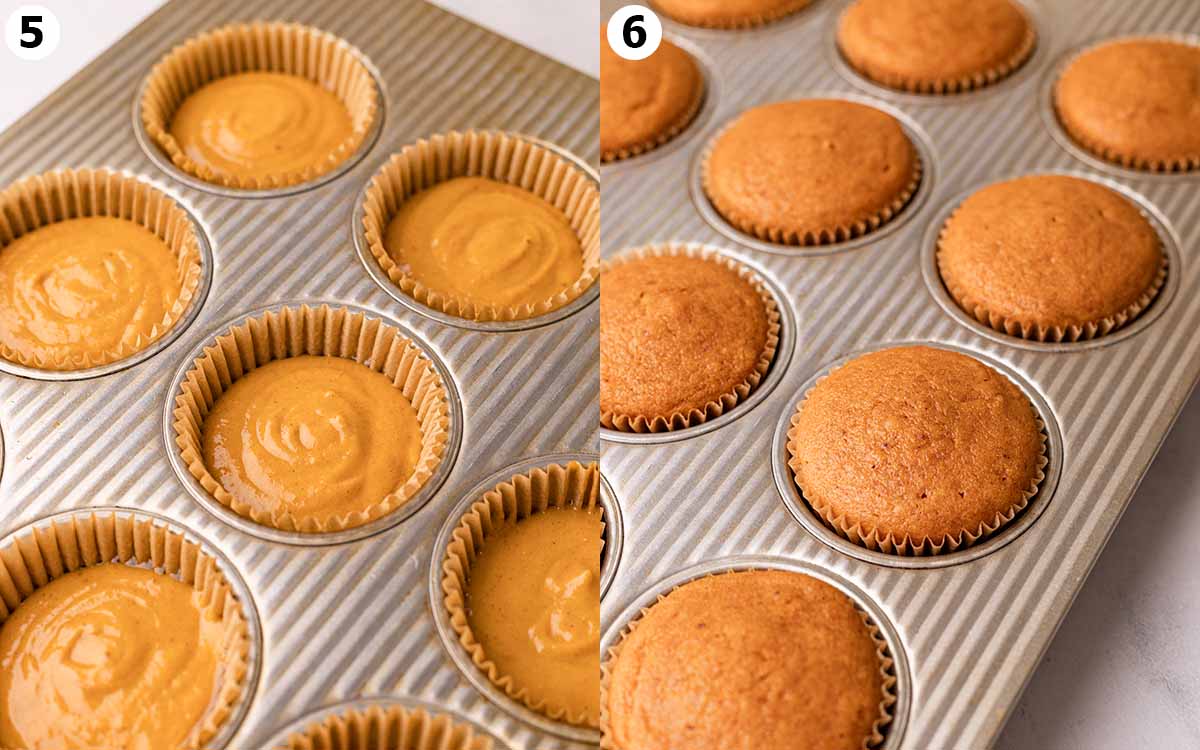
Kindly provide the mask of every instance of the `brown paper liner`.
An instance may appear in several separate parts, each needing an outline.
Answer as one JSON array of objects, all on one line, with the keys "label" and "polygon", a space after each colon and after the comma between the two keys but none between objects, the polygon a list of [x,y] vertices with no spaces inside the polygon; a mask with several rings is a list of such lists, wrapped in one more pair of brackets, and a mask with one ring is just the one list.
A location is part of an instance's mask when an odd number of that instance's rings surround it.
[{"label": "brown paper liner", "polygon": [[[808,396],[806,392],[805,397],[794,411],[787,434],[788,463],[790,474],[804,501],[829,529],[848,541],[871,550],[907,557],[940,555],[969,547],[991,536],[1010,522],[1027,507],[1045,479],[1045,469],[1049,462],[1047,454],[1048,435],[1045,423],[1031,402],[1028,407],[1033,411],[1039,435],[1041,451],[1036,471],[1031,483],[1014,505],[973,529],[963,529],[955,535],[945,535],[939,540],[927,536],[915,539],[906,534],[901,537],[848,519],[845,514],[837,514],[827,504],[814,501],[806,495],[798,479],[796,446],[799,416]],[[813,389],[840,367],[825,374],[813,384]]]},{"label": "brown paper liner", "polygon": [[781,19],[805,8],[811,4],[813,0],[793,0],[777,8],[769,10],[753,15],[730,19],[710,19],[701,15],[689,16],[669,14],[655,3],[650,4],[660,13],[680,23],[701,28],[728,30],[748,29],[762,26]]},{"label": "brown paper liner", "polygon": [[767,374],[778,347],[781,328],[781,317],[776,300],[757,272],[745,265],[717,251],[691,245],[667,243],[637,248],[623,252],[617,257],[602,264],[601,273],[621,263],[653,257],[685,257],[705,260],[718,263],[734,271],[741,278],[752,284],[760,296],[766,311],[768,327],[765,345],[753,371],[747,377],[728,392],[704,404],[703,408],[692,408],[687,411],[677,411],[666,416],[617,413],[610,410],[601,410],[601,423],[604,427],[624,432],[651,433],[679,430],[698,425],[722,415],[747,398]]},{"label": "brown paper liner", "polygon": [[224,650],[213,698],[204,719],[195,727],[186,746],[200,748],[217,736],[243,697],[249,666],[251,638],[246,612],[216,559],[209,555],[201,546],[150,517],[123,511],[103,510],[81,510],[49,522],[36,524],[0,550],[0,625],[36,590],[61,577],[85,567],[112,562],[147,568],[191,586],[198,594],[203,614],[222,623]]},{"label": "brown paper liner", "polygon": [[839,55],[857,73],[870,81],[892,89],[915,94],[946,95],[965,93],[992,85],[1010,76],[1026,63],[1031,56],[1037,43],[1037,30],[1025,10],[1019,3],[1014,3],[1026,19],[1026,32],[1022,41],[1009,58],[996,66],[973,74],[950,78],[914,79],[901,75],[875,71],[868,72],[845,53],[839,38],[837,43]]},{"label": "brown paper liner", "polygon": [[680,117],[650,139],[637,144],[612,151],[602,152],[601,161],[605,163],[620,161],[652,151],[664,145],[678,136],[692,123],[699,112],[707,95],[707,79],[704,71],[693,57],[693,63],[701,72],[699,84],[693,94],[693,99]]},{"label": "brown paper liner", "polygon": [[[206,182],[234,189],[269,189],[301,184],[333,170],[360,148],[377,117],[378,91],[374,78],[363,63],[361,53],[346,42],[326,32],[296,23],[260,22],[231,24],[196,36],[175,47],[149,73],[140,102],[140,119],[149,137],[179,169]],[[188,95],[219,78],[246,72],[272,72],[289,74],[309,80],[336,95],[345,105],[351,117],[352,132],[336,149],[319,161],[299,172],[275,174],[264,177],[244,177],[218,173],[208,166],[196,163],[184,152],[169,131],[173,117]]]},{"label": "brown paper liner", "polygon": [[[447,389],[440,375],[420,348],[393,326],[365,314],[338,307],[298,305],[269,311],[240,323],[215,338],[189,370],[175,398],[174,421],[175,441],[189,472],[217,502],[244,517],[273,528],[308,533],[326,533],[357,527],[386,515],[404,506],[436,471],[445,453],[450,423]],[[240,377],[271,361],[302,355],[334,356],[351,359],[388,377],[416,409],[422,435],[421,451],[413,474],[389,495],[352,513],[322,517],[296,516],[288,511],[267,513],[233,498],[219,483],[204,463],[201,445],[202,425],[218,398]]]},{"label": "brown paper liner", "polygon": [[[1130,169],[1163,173],[1179,173],[1200,169],[1200,153],[1170,160],[1152,159],[1118,151],[1086,136],[1075,122],[1065,115],[1058,103],[1058,80],[1054,85],[1052,98],[1055,118],[1070,138],[1089,153],[1106,161]],[[1195,41],[1172,36],[1144,36],[1142,37],[1123,37],[1115,39],[1106,39],[1078,51],[1064,64],[1058,69],[1059,77],[1081,55],[1102,46],[1118,41],[1129,41],[1137,38],[1186,44],[1195,46]]]},{"label": "brown paper liner", "polygon": [[[1150,287],[1145,290],[1134,303],[1114,315],[1069,326],[1048,326],[1036,323],[1013,320],[999,313],[989,310],[984,302],[974,297],[969,290],[949,280],[943,271],[941,245],[948,225],[957,212],[957,208],[947,219],[939,233],[936,257],[939,277],[949,293],[961,309],[984,325],[1004,334],[1038,342],[1071,343],[1091,340],[1107,334],[1124,326],[1139,316],[1155,299],[1165,284],[1169,268],[1168,255],[1163,251],[1159,269]],[[1162,252],[1161,237],[1158,244]]]},{"label": "brown paper liner", "polygon": [[458,722],[448,715],[432,713],[422,708],[412,708],[397,704],[387,706],[373,705],[362,708],[352,708],[326,717],[291,735],[279,746],[280,750],[499,750],[491,739],[478,733],[472,727]]},{"label": "brown paper liner", "polygon": [[[600,198],[599,188],[588,175],[546,147],[505,132],[468,130],[435,135],[404,147],[393,155],[367,186],[363,206],[365,239],[372,255],[388,277],[403,292],[421,304],[446,314],[477,321],[511,321],[528,319],[557,310],[581,296],[598,278]],[[518,306],[481,305],[427,287],[391,258],[384,245],[385,230],[403,201],[418,192],[456,177],[482,177],[522,188],[561,210],[580,240],[583,256],[583,273],[569,288],[540,303]]]},{"label": "brown paper liner", "polygon": [[709,160],[713,149],[725,132],[736,123],[736,119],[723,126],[705,145],[702,155],[701,179],[706,198],[719,215],[735,229],[764,241],[777,244],[806,247],[826,245],[849,241],[873,232],[895,218],[908,204],[919,188],[923,175],[923,165],[920,154],[906,128],[905,134],[913,154],[913,174],[905,188],[881,211],[867,218],[852,223],[801,232],[797,230],[778,227],[760,227],[753,220],[729,206],[721,207],[711,198],[709,167]]},{"label": "brown paper liner", "polygon": [[[882,687],[879,718],[874,722],[871,735],[863,739],[862,750],[868,750],[879,747],[886,740],[885,729],[894,719],[893,707],[897,701],[896,692],[897,680],[893,656],[879,628],[862,608],[851,599],[876,647],[879,656]],[[601,664],[600,697],[600,722],[601,736],[600,747],[604,750],[624,750],[615,745],[611,736],[610,719],[608,708],[608,691],[610,686],[612,665],[619,654],[625,639],[640,625],[640,620],[654,605],[640,609],[638,616],[624,626],[616,643],[610,647]],[[669,591],[658,595],[655,604],[663,600],[671,593],[690,582],[706,577],[750,570],[770,569],[769,565],[758,567],[731,569],[723,572],[706,574],[675,586]]]},{"label": "brown paper liner", "polygon": [[173,199],[156,188],[129,175],[104,169],[66,169],[23,178],[0,193],[0,250],[20,237],[48,225],[76,218],[104,217],[128,220],[151,231],[167,245],[176,262],[180,292],[175,302],[159,321],[132,342],[124,343],[113,349],[82,350],[67,356],[29,356],[0,343],[0,357],[23,366],[48,370],[80,370],[121,360],[145,349],[171,329],[185,314],[197,293],[202,270],[198,235],[188,213]]},{"label": "brown paper liner", "polygon": [[596,727],[596,718],[585,714],[572,715],[564,708],[533,699],[524,688],[518,687],[510,676],[502,674],[475,637],[466,611],[469,571],[484,547],[488,536],[499,529],[547,509],[560,508],[592,509],[599,505],[600,476],[598,463],[592,462],[585,465],[573,461],[568,464],[553,464],[518,475],[487,492],[464,514],[452,535],[441,564],[443,603],[459,642],[479,669],[510,698],[554,720],[581,726]]}]

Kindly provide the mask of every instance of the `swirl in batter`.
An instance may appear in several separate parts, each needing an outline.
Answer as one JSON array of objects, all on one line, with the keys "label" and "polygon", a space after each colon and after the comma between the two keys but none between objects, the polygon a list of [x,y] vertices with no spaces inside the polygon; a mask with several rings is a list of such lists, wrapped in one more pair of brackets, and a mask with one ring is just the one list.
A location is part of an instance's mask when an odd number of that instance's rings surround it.
[{"label": "swirl in batter", "polygon": [[240,378],[218,399],[202,427],[204,463],[225,490],[237,500],[273,518],[288,513],[296,519],[326,520],[369,509],[403,484],[414,471],[421,449],[421,432],[416,411],[401,391],[385,376],[352,360],[331,356],[299,356],[272,361]]},{"label": "swirl in batter", "polygon": [[478,177],[458,177],[407,198],[386,228],[384,245],[394,261],[430,290],[485,306],[516,307],[546,303],[571,286],[583,273],[583,258],[580,241],[562,211],[532,193],[510,185]]},{"label": "swirl in batter", "polygon": [[219,174],[244,178],[260,178],[298,173],[323,163],[352,135],[352,125],[348,109],[334,94],[301,77],[282,73],[242,73],[216,79],[188,96],[173,117],[169,131],[189,158]]},{"label": "swirl in batter", "polygon": [[0,747],[34,750],[92,750],[102,748],[133,750],[162,750],[180,748],[206,713],[215,691],[222,637],[222,623],[203,614],[193,588],[167,576],[121,564],[109,563],[81,569],[49,582],[21,603],[0,629]]},{"label": "swirl in batter", "polygon": [[141,336],[146,344],[154,326],[162,324],[181,292],[178,264],[169,247],[154,233],[134,222],[108,217],[87,217],[48,224],[0,248],[0,343],[9,348],[20,362],[42,362],[46,366],[61,366],[85,356],[96,361],[110,359],[119,348],[133,346]]}]

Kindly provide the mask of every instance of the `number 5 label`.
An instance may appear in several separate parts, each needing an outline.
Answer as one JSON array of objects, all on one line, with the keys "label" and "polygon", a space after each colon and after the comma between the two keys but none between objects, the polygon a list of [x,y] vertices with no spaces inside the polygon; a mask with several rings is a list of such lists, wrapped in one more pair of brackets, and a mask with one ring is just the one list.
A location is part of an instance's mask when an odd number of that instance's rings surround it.
[{"label": "number 5 label", "polygon": [[44,59],[54,52],[60,42],[60,26],[57,18],[49,9],[39,5],[21,5],[8,17],[5,27],[5,39],[8,49],[20,59],[33,61]]},{"label": "number 5 label", "polygon": [[609,19],[606,32],[607,41],[613,50],[621,57],[628,60],[641,60],[650,56],[658,47],[662,38],[662,28],[660,20],[653,11],[643,5],[626,5],[613,14]]}]

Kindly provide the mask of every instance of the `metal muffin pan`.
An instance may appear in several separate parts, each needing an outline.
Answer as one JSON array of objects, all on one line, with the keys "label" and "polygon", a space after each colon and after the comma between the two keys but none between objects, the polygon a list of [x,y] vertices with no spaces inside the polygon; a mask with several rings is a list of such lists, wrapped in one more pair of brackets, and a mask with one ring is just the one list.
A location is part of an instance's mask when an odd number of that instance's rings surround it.
[{"label": "metal muffin pan", "polygon": [[[440,645],[425,586],[436,534],[454,503],[483,477],[525,458],[566,451],[594,451],[597,436],[598,310],[594,295],[567,315],[531,330],[506,333],[476,331],[441,322],[398,303],[367,274],[355,251],[353,215],[364,186],[393,152],[417,139],[453,129],[498,128],[554,144],[585,164],[598,165],[597,82],[419,0],[358,0],[318,4],[298,0],[170,1],[0,136],[0,186],[52,168],[109,166],[167,187],[198,219],[212,247],[212,286],[202,308],[154,358],[85,381],[47,382],[0,372],[0,423],[7,443],[0,486],[0,534],[57,511],[117,505],[159,514],[209,540],[242,574],[262,624],[262,673],[243,722],[224,747],[263,748],[281,727],[320,709],[369,696],[424,703],[459,716],[492,734],[506,750],[583,750],[591,745],[557,738],[504,712],[466,681]],[[462,404],[462,444],[443,485],[420,509],[366,538],[318,547],[263,540],[196,501],[173,470],[162,427],[174,376],[222,323],[286,300],[314,300],[348,306],[401,323],[445,368]],[[330,32],[360,50],[378,76],[386,115],[373,146],[339,173],[285,194],[261,196],[196,187],[161,169],[140,145],[130,112],[145,77],[163,55],[186,38],[232,21],[293,20]]]},{"label": "metal muffin pan", "polygon": [[[655,242],[699,242],[759,267],[782,288],[799,326],[795,354],[778,387],[752,410],[714,432],[650,446],[603,441],[603,470],[624,504],[627,546],[617,579],[601,607],[605,628],[612,628],[649,582],[731,555],[772,555],[815,567],[853,583],[891,621],[912,675],[903,750],[975,750],[992,744],[1200,374],[1200,262],[1200,192],[1195,189],[1198,174],[1162,176],[1101,168],[1065,149],[1047,125],[1045,83],[1057,61],[1079,47],[1109,37],[1200,30],[1200,4],[1157,0],[1133,8],[1116,0],[1040,0],[1026,3],[1039,29],[1038,48],[1024,67],[991,88],[947,97],[919,97],[861,84],[836,61],[832,35],[846,1],[816,0],[811,7],[781,22],[748,32],[693,29],[664,19],[666,37],[700,49],[720,96],[711,119],[678,136],[684,145],[661,157],[601,167],[605,206],[602,231],[603,256]],[[1034,396],[1052,437],[1057,424],[1062,445],[1049,445],[1050,459],[1061,463],[1051,501],[1035,498],[1015,527],[978,546],[984,553],[950,566],[915,570],[863,561],[798,523],[782,501],[772,464],[777,433],[795,409],[809,380],[843,356],[891,343],[917,341],[958,348],[999,367]],[[937,298],[938,285],[927,285],[929,243],[949,209],[969,190],[1010,176],[1053,171],[1081,174],[1131,193],[1162,235],[1170,258],[1168,286],[1139,322],[1086,346],[1047,349],[965,325]],[[870,234],[853,249],[832,253],[826,248],[766,248],[716,230],[701,213],[708,199],[691,195],[693,165],[718,128],[749,107],[819,93],[855,98],[864,92],[902,113],[927,135],[937,175],[924,205],[906,207],[903,226]],[[602,0],[603,20],[624,3]]]},{"label": "metal muffin pan", "polygon": [[[485,478],[464,495],[447,516],[434,544],[428,579],[429,603],[442,646],[466,679],[493,702],[511,715],[556,736],[594,745],[599,743],[599,734],[597,730],[552,720],[509,697],[488,679],[460,644],[445,607],[441,583],[443,575],[441,566],[453,532],[458,527],[462,517],[481,496],[512,477],[529,472],[534,468],[576,461],[580,463],[599,462],[599,453],[573,453],[548,454],[525,460],[504,468]],[[605,529],[600,582],[602,599],[615,578],[622,552],[624,539],[624,524],[620,504],[607,481],[601,476],[599,501],[604,513]]]}]

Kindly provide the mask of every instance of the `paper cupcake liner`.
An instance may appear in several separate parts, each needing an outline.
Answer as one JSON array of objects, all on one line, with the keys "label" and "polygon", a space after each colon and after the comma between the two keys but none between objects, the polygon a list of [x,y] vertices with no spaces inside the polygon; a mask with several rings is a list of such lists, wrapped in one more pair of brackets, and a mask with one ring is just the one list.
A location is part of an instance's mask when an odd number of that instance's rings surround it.
[{"label": "paper cupcake liner", "polygon": [[780,338],[781,318],[777,302],[756,271],[745,265],[717,251],[693,245],[666,243],[637,248],[623,252],[617,257],[602,264],[601,273],[623,263],[653,257],[686,257],[719,263],[753,285],[761,298],[766,311],[768,328],[765,345],[753,371],[729,391],[708,402],[701,408],[692,408],[687,411],[676,411],[666,416],[619,413],[601,409],[601,423],[605,428],[634,433],[654,433],[685,429],[719,417],[746,399],[766,375],[774,359]]},{"label": "paper cupcake liner", "polygon": [[207,713],[190,735],[187,747],[202,747],[217,736],[244,696],[252,639],[244,606],[220,568],[220,564],[198,544],[146,517],[117,511],[81,510],[18,534],[8,546],[0,549],[0,623],[7,619],[31,595],[54,580],[85,567],[114,562],[151,569],[187,584],[198,592],[203,613],[222,622],[224,651],[213,698]]},{"label": "paper cupcake liner", "polygon": [[1038,493],[1046,477],[1045,470],[1049,463],[1047,448],[1049,438],[1046,424],[1031,402],[1029,406],[1034,415],[1040,442],[1040,452],[1035,473],[1030,485],[1010,508],[996,513],[992,520],[982,522],[974,529],[964,529],[953,535],[948,534],[937,540],[926,536],[916,539],[908,535],[898,536],[851,519],[845,514],[836,513],[828,504],[812,499],[805,493],[798,476],[796,445],[799,417],[809,393],[841,366],[818,379],[794,411],[787,434],[788,465],[792,479],[806,504],[821,519],[825,526],[846,540],[868,549],[898,556],[914,557],[938,555],[969,547],[991,536],[1015,519]]},{"label": "paper cupcake liner", "polygon": [[[857,603],[851,600],[876,646],[876,651],[879,657],[882,686],[879,715],[873,724],[871,735],[863,739],[862,750],[868,750],[879,747],[886,739],[885,730],[894,719],[894,707],[897,702],[896,687],[895,661],[880,629],[867,613]],[[619,654],[626,638],[639,626],[641,620],[653,607],[679,588],[697,580],[718,575],[725,575],[746,570],[768,570],[769,566],[732,569],[718,573],[708,573],[675,586],[668,591],[657,596],[655,603],[640,610],[637,616],[621,629],[619,638],[609,649],[601,664],[600,695],[600,722],[601,736],[600,747],[604,750],[625,750],[614,744],[611,734],[608,694],[611,681],[612,665]]]},{"label": "paper cupcake liner", "polygon": [[842,225],[800,231],[792,229],[759,226],[749,217],[742,214],[732,207],[719,205],[713,198],[710,186],[709,161],[714,147],[724,134],[736,123],[735,119],[720,129],[707,143],[702,154],[701,180],[705,196],[722,219],[738,230],[764,241],[782,245],[806,247],[826,245],[849,241],[868,234],[878,229],[898,215],[908,204],[919,188],[924,170],[920,152],[906,130],[905,134],[913,157],[913,173],[909,182],[885,207],[873,215]]},{"label": "paper cupcake liner", "polygon": [[955,77],[917,79],[876,69],[870,69],[847,54],[840,41],[840,33],[837,43],[838,53],[855,72],[873,82],[892,89],[915,94],[944,95],[964,93],[992,85],[1010,76],[1029,60],[1037,44],[1037,31],[1029,14],[1017,3],[1013,3],[1026,19],[1026,33],[1020,44],[1007,59],[998,65],[972,74]]},{"label": "paper cupcake liner", "polygon": [[[363,63],[361,53],[346,42],[324,31],[294,23],[255,22],[234,24],[203,33],[174,48],[149,72],[140,102],[140,119],[149,137],[181,171],[210,183],[234,189],[270,189],[300,184],[326,174],[348,159],[363,143],[377,116],[378,92],[374,78]],[[244,177],[217,173],[209,166],[197,163],[184,152],[169,130],[172,119],[185,99],[203,86],[219,78],[250,72],[284,73],[309,80],[334,94],[348,108],[353,132],[330,154],[302,171],[258,177]]]},{"label": "paper cupcake liner", "polygon": [[1015,320],[988,309],[985,303],[972,295],[969,291],[947,277],[943,268],[941,246],[948,224],[957,213],[957,208],[947,219],[939,233],[936,257],[939,277],[949,293],[959,307],[982,324],[1004,334],[1038,342],[1071,343],[1086,341],[1105,335],[1124,326],[1138,317],[1153,301],[1165,285],[1169,268],[1169,261],[1160,238],[1159,245],[1162,255],[1159,269],[1150,286],[1131,305],[1114,315],[1069,326],[1048,326],[1036,323]]},{"label": "paper cupcake liner", "polygon": [[66,169],[23,178],[0,193],[0,251],[18,238],[51,224],[78,218],[104,217],[128,220],[151,231],[167,245],[175,259],[180,290],[178,298],[167,312],[146,332],[111,349],[86,349],[66,355],[60,352],[39,352],[31,356],[0,343],[0,357],[23,366],[47,370],[79,370],[111,363],[128,357],[146,348],[172,328],[185,314],[198,292],[202,272],[199,239],[188,213],[173,199],[156,188],[130,175],[103,169]]},{"label": "paper cupcake liner", "polygon": [[668,13],[656,3],[652,3],[653,7],[662,14],[678,22],[695,27],[728,30],[747,29],[762,26],[778,20],[804,9],[811,4],[813,0],[792,0],[776,8],[751,15],[725,19],[711,19],[701,14],[693,15]]},{"label": "paper cupcake liner", "polygon": [[603,152],[600,159],[605,163],[620,161],[652,151],[664,145],[678,136],[693,122],[700,110],[707,95],[707,80],[697,61],[692,56],[692,62],[700,72],[700,82],[687,109],[674,121],[653,137],[634,145]]},{"label": "paper cupcake liner", "polygon": [[500,750],[491,739],[446,714],[434,713],[423,708],[397,704],[385,705],[375,704],[359,708],[353,707],[339,713],[332,714],[287,737],[276,750]]},{"label": "paper cupcake liner", "polygon": [[[402,292],[425,306],[447,314],[474,321],[504,321],[525,320],[560,309],[582,295],[598,278],[600,197],[599,188],[588,175],[546,147],[506,132],[467,130],[435,135],[404,147],[390,159],[372,179],[365,192],[363,207],[363,226],[368,249],[387,276]],[[404,201],[416,193],[451,179],[468,176],[485,178],[524,189],[561,210],[582,243],[583,273],[570,287],[541,303],[518,306],[483,305],[429,288],[392,259],[385,247],[383,238],[388,225]]]},{"label": "paper cupcake liner", "polygon": [[452,535],[441,564],[443,603],[460,645],[467,651],[476,667],[510,698],[553,720],[580,726],[596,727],[596,718],[584,714],[572,715],[564,708],[536,700],[523,688],[516,685],[510,676],[502,674],[475,637],[466,611],[469,571],[482,550],[489,535],[506,526],[548,509],[561,508],[589,509],[599,507],[600,476],[598,463],[581,464],[573,461],[568,464],[553,464],[521,474],[485,493],[462,517]]},{"label": "paper cupcake liner", "polygon": [[[180,390],[175,396],[174,421],[175,441],[188,471],[211,497],[237,514],[276,529],[309,533],[326,533],[357,527],[386,515],[405,505],[436,471],[446,450],[450,423],[447,389],[435,367],[414,342],[390,324],[344,308],[301,305],[267,312],[237,324],[211,342],[184,377]],[[421,429],[421,449],[413,474],[388,495],[355,512],[321,517],[298,516],[286,511],[265,512],[236,499],[223,488],[204,463],[201,445],[202,425],[219,397],[244,375],[272,361],[302,355],[334,356],[350,359],[389,378],[414,407]]]}]

